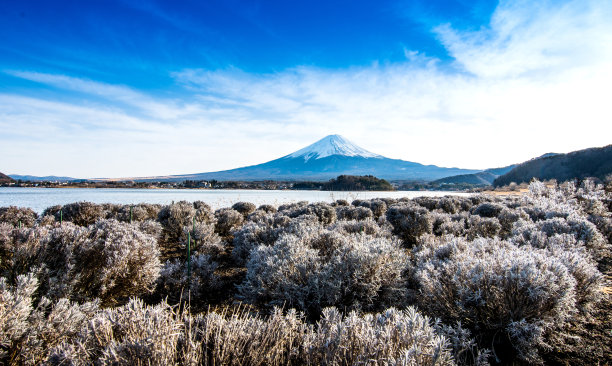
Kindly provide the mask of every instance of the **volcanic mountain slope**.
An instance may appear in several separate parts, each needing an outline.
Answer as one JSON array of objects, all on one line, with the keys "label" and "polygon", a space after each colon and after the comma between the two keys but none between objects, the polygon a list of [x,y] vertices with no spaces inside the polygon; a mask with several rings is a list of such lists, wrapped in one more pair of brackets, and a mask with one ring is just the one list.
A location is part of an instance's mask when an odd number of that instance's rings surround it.
[{"label": "volcanic mountain slope", "polygon": [[[454,175],[475,173],[479,171],[454,168],[445,168],[432,165],[423,165],[418,163],[396,159],[391,159],[368,151],[354,144],[340,135],[330,135],[304,148],[275,160],[261,164],[223,171],[164,177],[164,180],[266,180],[327,180],[342,175],[370,175],[389,180],[433,180]],[[159,176],[149,178],[159,180]]]}]

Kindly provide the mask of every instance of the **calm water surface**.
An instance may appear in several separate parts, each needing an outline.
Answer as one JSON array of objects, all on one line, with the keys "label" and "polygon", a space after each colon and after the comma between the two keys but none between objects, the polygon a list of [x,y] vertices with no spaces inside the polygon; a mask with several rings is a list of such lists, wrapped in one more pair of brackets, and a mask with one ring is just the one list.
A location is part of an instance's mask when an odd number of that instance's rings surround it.
[{"label": "calm water surface", "polygon": [[302,201],[317,202],[332,202],[338,199],[344,199],[350,201],[356,199],[416,197],[421,196],[470,195],[466,193],[431,191],[364,192],[360,191],[338,192],[313,191],[261,190],[209,190],[187,189],[119,189],[71,188],[28,188],[0,187],[0,207],[9,206],[29,207],[40,213],[46,208],[55,205],[62,205],[73,202],[86,201],[97,203],[113,203],[122,204],[153,203],[166,204],[183,200],[192,202],[200,200],[205,202],[214,208],[228,207],[239,201],[248,201],[257,205],[266,204],[279,205],[285,203]]}]

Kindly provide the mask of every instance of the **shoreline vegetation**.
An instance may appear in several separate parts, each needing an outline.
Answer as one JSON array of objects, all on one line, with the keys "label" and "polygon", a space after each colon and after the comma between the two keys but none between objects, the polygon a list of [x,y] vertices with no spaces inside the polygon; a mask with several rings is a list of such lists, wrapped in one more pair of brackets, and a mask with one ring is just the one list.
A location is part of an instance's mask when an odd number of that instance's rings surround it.
[{"label": "shoreline vegetation", "polygon": [[[275,181],[271,180],[255,181],[222,181],[212,180],[208,181],[202,180],[197,181],[189,180],[172,182],[166,181],[98,181],[88,180],[66,181],[25,181],[21,180],[1,183],[0,187],[56,188],[106,188],[129,189],[199,189],[204,190],[219,189],[272,190],[304,190],[327,191],[441,191],[474,193],[475,192],[505,192],[510,194],[528,191],[526,182],[520,185],[513,183],[506,186],[499,187],[464,184],[434,184],[430,182],[412,181],[389,181],[369,175],[359,176],[342,175],[328,181]],[[545,183],[549,186],[556,183],[552,180]]]},{"label": "shoreline vegetation", "polygon": [[299,202],[274,206],[242,202],[213,211],[204,201],[129,205],[80,202],[47,208],[40,216],[29,208],[1,207],[0,212],[0,364],[203,364],[299,365],[408,364],[465,365],[508,364],[609,364],[612,360],[610,338],[611,313],[610,275],[612,266],[612,181],[603,185],[586,180],[549,185],[534,180],[521,194],[369,199],[328,203]]}]

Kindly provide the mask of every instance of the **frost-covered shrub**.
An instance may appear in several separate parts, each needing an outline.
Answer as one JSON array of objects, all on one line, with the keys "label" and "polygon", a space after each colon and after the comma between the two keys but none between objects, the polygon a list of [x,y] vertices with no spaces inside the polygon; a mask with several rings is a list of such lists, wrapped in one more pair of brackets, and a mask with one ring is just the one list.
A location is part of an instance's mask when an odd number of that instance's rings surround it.
[{"label": "frost-covered shrub", "polygon": [[416,298],[421,309],[433,316],[439,317],[449,325],[459,321],[478,336],[479,343],[484,346],[492,346],[496,357],[507,358],[514,352],[519,358],[529,362],[539,362],[538,350],[547,347],[546,338],[548,334],[566,326],[576,313],[576,279],[563,261],[544,250],[533,249],[529,246],[519,247],[494,239],[478,239],[470,243],[458,237],[449,242],[443,243],[431,241],[415,249],[416,267],[414,277],[418,287],[419,294]]},{"label": "frost-covered shrub", "polygon": [[38,257],[42,247],[42,242],[48,234],[48,230],[43,227],[24,228],[18,229],[7,223],[0,223],[0,276],[5,277],[12,285],[19,275],[24,275],[35,270],[39,263]]},{"label": "frost-covered shrub", "polygon": [[336,209],[337,220],[365,220],[374,218],[373,212],[369,208],[363,207],[342,206],[338,206]]},{"label": "frost-covered shrub", "polygon": [[326,203],[319,203],[311,204],[306,207],[305,214],[309,215],[313,215],[317,217],[318,221],[322,224],[326,225],[331,224],[336,221],[337,216],[335,208],[330,205]]},{"label": "frost-covered shrub", "polygon": [[75,248],[83,242],[88,234],[88,229],[70,223],[66,223],[48,231],[47,235],[43,238],[41,251],[38,257],[38,262],[41,267],[41,273],[39,274],[40,284],[39,292],[53,300],[71,297],[78,275],[75,271]]},{"label": "frost-covered shrub", "polygon": [[504,208],[497,217],[501,226],[500,235],[505,238],[509,236],[511,233],[515,222],[522,220],[524,221],[529,220],[529,216],[522,210],[519,210]]},{"label": "frost-covered shrub", "polygon": [[264,319],[242,312],[233,312],[228,315],[212,312],[194,319],[192,326],[193,332],[186,332],[190,343],[195,345],[194,350],[181,359],[181,363],[191,363],[207,365],[251,365],[255,366],[274,365],[305,364],[301,361],[303,349],[304,336],[310,327],[302,321],[302,316],[292,309],[285,313],[279,308],[275,308],[269,317]]},{"label": "frost-covered shrub", "polygon": [[456,363],[460,365],[488,366],[490,365],[489,360],[491,356],[490,350],[483,348],[479,348],[469,329],[463,327],[460,321],[452,326],[446,325],[438,322],[434,326],[437,332],[448,339],[453,358]]},{"label": "frost-covered shrub", "polygon": [[420,197],[417,197],[411,200],[407,200],[403,202],[409,203],[411,202],[421,206],[431,211],[435,210],[438,205],[438,199],[434,197],[429,197],[424,196]]},{"label": "frost-covered shrub", "polygon": [[384,233],[376,222],[370,219],[371,220],[363,220],[359,221],[355,220],[347,221],[338,221],[333,225],[328,228],[332,231],[337,231],[344,234],[364,234],[374,236]]},{"label": "frost-covered shrub", "polygon": [[207,224],[214,225],[215,221],[215,217],[210,211],[208,205],[199,201],[193,204],[185,201],[181,201],[164,207],[159,211],[158,220],[161,224],[163,229],[160,245],[165,258],[171,258],[176,257],[182,254],[182,249],[179,245],[184,240],[185,227],[191,227],[195,224]]},{"label": "frost-covered shrub", "polygon": [[247,265],[247,272],[245,280],[239,287],[240,296],[250,302],[270,306],[280,306],[295,307],[315,315],[325,306],[339,306],[369,309],[396,304],[402,301],[403,293],[403,281],[402,274],[406,265],[406,256],[396,243],[384,238],[372,238],[364,235],[346,236],[328,232],[322,234],[310,236],[282,235],[273,246],[260,246],[252,250]]},{"label": "frost-covered shrub", "polygon": [[142,203],[135,205],[123,205],[119,207],[115,216],[114,216],[118,221],[127,222],[139,222],[157,219],[162,206],[157,204],[151,204]]},{"label": "frost-covered shrub", "polygon": [[469,218],[467,224],[468,228],[466,233],[468,239],[472,240],[478,237],[488,238],[492,238],[499,235],[502,227],[497,218],[490,218],[474,215]]},{"label": "frost-covered shrub", "polygon": [[43,216],[39,217],[38,221],[38,225],[41,226],[55,226],[57,222],[54,216],[50,215],[45,215],[47,216]]},{"label": "frost-covered shrub", "polygon": [[482,203],[474,208],[473,209],[472,214],[480,216],[486,218],[496,218],[501,213],[504,208],[504,206],[500,204],[491,202]]},{"label": "frost-covered shrub", "polygon": [[519,244],[529,244],[533,246],[542,248],[547,247],[548,237],[567,234],[574,237],[578,245],[584,246],[591,250],[596,254],[606,246],[606,240],[599,232],[594,224],[575,214],[573,214],[566,219],[557,217],[539,221],[535,224],[521,220],[514,225],[512,233],[512,240]]},{"label": "frost-covered shrub", "polygon": [[158,292],[162,298],[168,297],[174,303],[181,299],[186,300],[188,295],[188,290],[191,289],[191,299],[195,301],[201,301],[211,289],[218,287],[219,283],[218,278],[214,273],[218,265],[216,262],[212,261],[210,256],[202,254],[198,254],[191,257],[191,280],[188,275],[187,261],[183,259],[176,259],[167,261],[162,268],[158,280]]},{"label": "frost-covered shrub", "polygon": [[181,201],[164,207],[161,209],[158,215],[158,220],[163,227],[165,236],[164,241],[170,243],[174,243],[178,241],[182,233],[184,227],[192,224],[195,216],[196,210],[191,203],[185,201]]},{"label": "frost-covered shrub", "polygon": [[450,235],[461,236],[464,234],[465,224],[465,220],[458,215],[459,219],[454,218],[451,215],[434,211],[432,214],[432,233],[438,236]]},{"label": "frost-covered shrub", "polygon": [[190,248],[192,253],[196,252],[200,254],[217,255],[223,250],[223,246],[220,237],[216,234],[214,225],[203,223],[197,223],[194,225],[183,227],[183,233],[180,240],[184,248],[186,248],[189,240],[190,242]]},{"label": "frost-covered shrub", "polygon": [[146,363],[153,365],[170,365],[176,363],[179,337],[182,333],[183,325],[178,316],[165,302],[154,306],[144,305],[141,300],[132,299],[129,303],[121,307],[99,311],[88,323],[79,336],[52,349],[47,363],[54,365],[77,364],[98,364],[134,365]]},{"label": "frost-covered shrub", "polygon": [[86,235],[75,247],[73,251],[74,261],[72,271],[74,275],[74,291],[72,295],[78,300],[89,300],[98,297],[105,306],[123,302],[132,296],[136,296],[151,292],[160,270],[159,251],[155,238],[141,232],[136,226],[112,220],[101,220],[88,228]]},{"label": "frost-covered shrub", "polygon": [[386,203],[387,207],[398,202],[398,200],[393,198],[388,198],[384,197],[382,198],[378,198],[382,201]]},{"label": "frost-covered shrub", "polygon": [[262,204],[264,205],[260,205],[257,209],[266,213],[272,213],[272,214],[277,212],[277,208],[272,205],[266,204]]},{"label": "frost-covered shrub", "polygon": [[[69,221],[80,226],[88,226],[94,224],[97,220],[104,219],[107,213],[104,209],[102,205],[84,201],[82,202],[77,202],[68,204],[61,207],[61,217],[63,221]],[[56,221],[60,221],[60,212],[56,211],[54,214]]]},{"label": "frost-covered shrub", "polygon": [[303,215],[293,219],[280,215],[274,216],[268,216],[260,221],[256,222],[248,222],[239,229],[234,232],[233,249],[232,254],[235,261],[240,265],[245,264],[251,251],[259,245],[271,246],[282,234],[291,234],[311,238],[321,233],[323,228],[319,223],[316,217],[308,215]]},{"label": "frost-covered shrub", "polygon": [[420,314],[414,307],[402,311],[391,308],[381,313],[360,316],[355,312],[351,312],[345,316],[335,308],[324,308],[321,320],[317,323],[315,331],[307,333],[303,348],[306,350],[302,363],[312,365],[351,365],[374,364],[397,365],[454,365],[448,341],[445,337],[439,334],[432,325],[429,318]]},{"label": "frost-covered shrub", "polygon": [[156,238],[160,238],[163,233],[163,227],[159,222],[150,220],[143,221],[134,223],[132,224],[142,232],[148,235]]},{"label": "frost-covered shrub", "polygon": [[439,199],[436,205],[436,208],[441,210],[449,214],[455,214],[462,211],[462,201],[460,198],[452,196],[444,196]]},{"label": "frost-covered shrub", "polygon": [[335,201],[332,204],[333,207],[344,206],[348,206],[350,205],[348,201],[343,199],[339,199]]},{"label": "frost-covered shrub", "polygon": [[387,204],[383,201],[379,199],[375,199],[371,200],[364,201],[358,200],[353,201],[353,206],[365,207],[371,210],[375,219],[377,219],[385,214],[387,208]]},{"label": "frost-covered shrub", "polygon": [[40,216],[42,217],[47,216],[53,216],[55,219],[55,216],[58,222],[60,217],[59,214],[59,213],[62,208],[62,206],[60,205],[52,205],[54,206],[47,207]]},{"label": "frost-covered shrub", "polygon": [[335,208],[326,203],[320,202],[306,205],[297,204],[285,207],[284,209],[279,211],[291,218],[295,218],[303,216],[312,216],[316,217],[319,222],[323,224],[329,224],[333,223],[336,219],[336,212]]},{"label": "frost-covered shrub", "polygon": [[384,238],[372,238],[365,235],[354,235],[346,237],[344,244],[338,248],[326,264],[327,274],[319,281],[324,281],[326,294],[329,298],[327,305],[342,306],[352,309],[363,309],[368,310],[379,309],[390,306],[403,304],[405,282],[402,276],[406,269],[407,257],[397,242]]},{"label": "frost-covered shrub", "polygon": [[405,243],[408,247],[414,245],[417,241],[418,237],[424,234],[431,234],[433,229],[433,218],[430,212],[426,209],[410,203],[399,203],[393,205],[388,208],[386,215],[388,221],[393,226],[394,234],[398,235]]},{"label": "frost-covered shrub", "polygon": [[252,250],[260,245],[272,245],[278,237],[278,233],[274,230],[272,226],[265,223],[255,222],[248,222],[234,233],[232,256],[237,263],[241,265],[246,262],[251,251]]},{"label": "frost-covered shrub", "polygon": [[239,287],[240,295],[247,301],[272,306],[285,306],[289,308],[294,307],[300,309],[318,308],[320,300],[315,297],[324,295],[317,275],[321,273],[322,265],[318,251],[308,247],[298,238],[291,235],[287,235],[278,240],[273,246],[259,246],[251,251],[247,265],[247,272],[245,280]]},{"label": "frost-covered shrub", "polygon": [[37,287],[37,281],[34,274],[18,275],[14,286],[10,286],[4,277],[0,278],[0,360],[4,364],[9,364],[9,358],[13,352],[15,354],[19,342],[29,328],[28,319],[32,310],[32,297]]},{"label": "frost-covered shrub", "polygon": [[273,218],[272,214],[267,213],[264,211],[259,209],[248,215],[245,222],[250,222],[267,223],[274,219]]},{"label": "frost-covered shrub", "polygon": [[28,320],[29,323],[27,333],[22,344],[22,348],[19,354],[21,363],[28,365],[37,365],[45,362],[51,350],[64,342],[68,342],[78,337],[89,321],[94,315],[98,308],[98,302],[90,302],[82,304],[78,304],[72,303],[66,299],[61,299],[54,303],[46,298],[42,298],[38,305],[31,314]]},{"label": "frost-covered shrub", "polygon": [[562,243],[557,244],[553,241],[557,238],[553,236],[548,248],[548,253],[563,263],[576,282],[575,291],[574,290],[576,305],[577,309],[584,314],[588,313],[593,307],[603,296],[602,288],[603,280],[603,275],[597,270],[597,264],[586,251],[584,248],[576,247],[568,247]]},{"label": "frost-covered shrub", "polygon": [[12,225],[16,227],[32,227],[35,223],[38,217],[38,215],[32,209],[28,208],[22,208],[14,206],[7,207],[0,207],[0,223],[4,222]]},{"label": "frost-covered shrub", "polygon": [[231,208],[237,211],[242,214],[245,218],[250,214],[256,210],[256,206],[252,203],[248,202],[236,202]]},{"label": "frost-covered shrub", "polygon": [[49,349],[76,336],[97,308],[97,303],[73,304],[64,298],[53,304],[43,296],[34,309],[34,294],[39,286],[34,273],[18,276],[14,286],[10,286],[4,278],[0,278],[0,364],[11,364],[37,365],[44,362]]},{"label": "frost-covered shrub", "polygon": [[593,216],[589,216],[589,221],[592,222],[607,241],[607,243],[612,244],[612,217]]},{"label": "frost-covered shrub", "polygon": [[215,217],[217,221],[216,223],[215,230],[221,237],[229,237],[232,231],[236,229],[243,224],[244,218],[242,214],[237,211],[233,209],[223,208],[215,211]]}]

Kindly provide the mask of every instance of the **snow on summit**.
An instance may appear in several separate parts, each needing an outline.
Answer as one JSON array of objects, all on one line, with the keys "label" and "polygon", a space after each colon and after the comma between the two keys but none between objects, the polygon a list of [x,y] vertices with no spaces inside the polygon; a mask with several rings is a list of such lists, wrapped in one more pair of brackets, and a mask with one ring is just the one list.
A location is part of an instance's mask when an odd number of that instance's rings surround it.
[{"label": "snow on summit", "polygon": [[303,157],[305,162],[312,158],[318,159],[333,155],[370,158],[382,158],[382,156],[368,151],[354,144],[340,135],[329,135],[314,143],[306,147],[286,156],[286,158],[296,158]]}]

